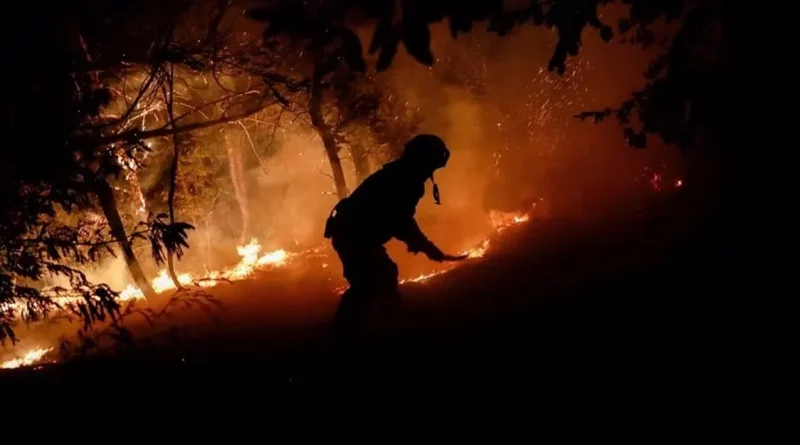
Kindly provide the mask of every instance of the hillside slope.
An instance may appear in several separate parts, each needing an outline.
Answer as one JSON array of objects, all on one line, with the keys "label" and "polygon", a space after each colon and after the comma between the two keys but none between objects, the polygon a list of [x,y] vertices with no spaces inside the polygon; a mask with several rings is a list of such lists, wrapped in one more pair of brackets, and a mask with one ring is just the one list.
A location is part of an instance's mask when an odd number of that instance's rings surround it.
[{"label": "hillside slope", "polygon": [[122,385],[168,398],[197,396],[199,384],[204,396],[233,397],[243,391],[247,394],[294,388],[389,387],[393,388],[468,384],[472,387],[532,387],[549,391],[633,387],[658,383],[659,392],[698,383],[722,362],[736,338],[729,322],[737,319],[737,301],[727,297],[733,289],[744,291],[751,281],[730,279],[748,266],[723,230],[710,235],[706,226],[689,224],[670,202],[601,222],[536,221],[505,233],[486,256],[422,284],[403,286],[404,310],[396,328],[378,329],[358,351],[341,352],[333,348],[328,328],[338,299],[328,283],[295,274],[293,281],[275,274],[225,287],[214,294],[227,303],[218,323],[191,320],[197,329],[170,342],[142,343],[130,351],[41,369],[9,371],[1,377],[4,396],[32,396],[83,395],[88,387]]}]

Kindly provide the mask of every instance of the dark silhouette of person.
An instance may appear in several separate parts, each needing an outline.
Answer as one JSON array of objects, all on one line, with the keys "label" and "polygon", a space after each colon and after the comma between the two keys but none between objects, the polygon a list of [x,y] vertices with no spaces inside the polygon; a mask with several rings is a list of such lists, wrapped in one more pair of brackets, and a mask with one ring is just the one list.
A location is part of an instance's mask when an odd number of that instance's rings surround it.
[{"label": "dark silhouette of person", "polygon": [[425,236],[414,218],[417,204],[425,192],[425,182],[429,179],[434,183],[434,199],[440,204],[438,188],[433,178],[434,171],[447,165],[450,153],[442,139],[434,135],[422,134],[414,137],[406,143],[401,157],[385,165],[362,182],[349,197],[341,200],[333,209],[326,223],[325,237],[329,238],[342,263],[344,276],[350,285],[349,289],[343,294],[335,317],[334,328],[338,334],[349,336],[358,334],[366,321],[367,312],[372,302],[379,298],[399,299],[398,284],[398,268],[388,255],[384,246],[390,239],[395,238],[405,243],[412,253],[422,252],[434,261],[443,261],[449,257]]}]

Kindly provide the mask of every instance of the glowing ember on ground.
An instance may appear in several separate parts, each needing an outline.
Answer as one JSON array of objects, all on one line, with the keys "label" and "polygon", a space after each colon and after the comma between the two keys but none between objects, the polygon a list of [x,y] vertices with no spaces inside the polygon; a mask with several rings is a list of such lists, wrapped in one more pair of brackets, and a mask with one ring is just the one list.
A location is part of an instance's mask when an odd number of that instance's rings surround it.
[{"label": "glowing ember on ground", "polygon": [[42,362],[46,354],[50,353],[54,348],[37,348],[39,349],[30,350],[21,357],[6,361],[0,364],[0,369],[13,369],[33,365]]}]

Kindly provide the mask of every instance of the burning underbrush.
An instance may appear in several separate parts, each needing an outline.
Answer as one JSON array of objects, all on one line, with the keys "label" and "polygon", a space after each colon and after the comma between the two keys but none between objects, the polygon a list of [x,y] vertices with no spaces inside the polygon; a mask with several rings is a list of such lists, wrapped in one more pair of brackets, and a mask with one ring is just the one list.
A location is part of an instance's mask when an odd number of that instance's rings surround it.
[{"label": "burning underbrush", "polygon": [[[322,245],[316,247],[294,252],[282,249],[263,251],[258,239],[252,239],[246,245],[236,247],[240,259],[238,263],[230,267],[201,274],[183,273],[177,276],[179,283],[185,290],[211,288],[224,284],[250,279],[261,273],[268,273],[292,264],[301,266],[313,263],[325,269],[338,262],[336,255],[330,247]],[[487,217],[492,229],[479,243],[466,247],[458,254],[466,256],[467,261],[483,258],[491,248],[493,239],[511,227],[530,221],[535,207],[528,212],[505,212],[491,211]],[[40,345],[17,353],[14,357],[0,363],[0,369],[10,369],[33,366],[55,362],[54,347],[44,347]],[[427,272],[401,279],[400,284],[418,284],[425,283],[435,277],[453,271],[461,262],[439,264]],[[118,300],[133,307],[137,305],[146,305],[157,296],[149,296],[136,286],[131,284],[119,292]],[[165,268],[150,282],[157,295],[179,290]],[[44,291],[53,293],[53,299],[66,311],[82,304],[83,296],[64,294],[63,290],[52,289]],[[331,290],[338,295],[346,289],[346,285],[340,285]],[[18,307],[16,312],[23,313],[26,308]]]}]

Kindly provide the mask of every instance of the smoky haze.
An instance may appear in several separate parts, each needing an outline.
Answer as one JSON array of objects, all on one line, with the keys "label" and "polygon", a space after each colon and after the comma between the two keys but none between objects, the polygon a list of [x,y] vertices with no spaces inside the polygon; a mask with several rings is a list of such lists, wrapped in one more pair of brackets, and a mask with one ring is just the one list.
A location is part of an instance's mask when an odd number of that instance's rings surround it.
[{"label": "smoky haze", "polygon": [[[376,81],[421,118],[417,132],[441,135],[453,153],[448,167],[436,173],[443,205],[434,205],[430,182],[416,214],[421,227],[444,250],[455,253],[473,246],[491,232],[487,216],[490,210],[510,211],[529,210],[534,202],[540,215],[564,218],[594,218],[637,200],[644,168],[651,166],[680,170],[678,150],[652,142],[646,151],[635,151],[626,145],[620,127],[612,120],[598,124],[580,121],[573,116],[581,111],[617,105],[645,82],[642,75],[655,50],[647,52],[637,46],[602,42],[593,30],[586,31],[580,56],[569,59],[564,77],[545,70],[556,39],[554,32],[538,27],[519,27],[510,36],[502,37],[480,30],[452,39],[445,23],[432,27],[432,49],[437,62],[433,67],[422,66],[401,49],[389,71],[373,74]],[[200,203],[201,211],[190,214],[177,203],[177,218],[196,225],[189,240],[192,247],[177,265],[178,271],[200,272],[235,264],[239,258],[235,247],[257,237],[265,251],[282,248],[290,251],[323,244],[322,232],[326,217],[337,201],[330,167],[319,136],[302,119],[276,130],[257,126],[245,138],[239,125],[227,124],[214,131],[215,137],[198,136],[194,142],[198,150],[216,153],[217,172],[212,185],[196,184],[211,189],[214,198]],[[122,288],[130,281],[119,258],[90,273],[90,277]],[[407,254],[402,246],[392,241],[390,249],[400,263],[402,273],[412,273],[432,267],[427,260]],[[241,177],[235,180],[225,154],[231,146],[242,154]],[[342,150],[347,186],[352,190],[356,184],[353,164]],[[153,177],[165,159],[154,155],[141,177]],[[140,257],[149,262],[146,246],[139,246]],[[150,262],[147,270],[154,275],[159,268]]]}]

